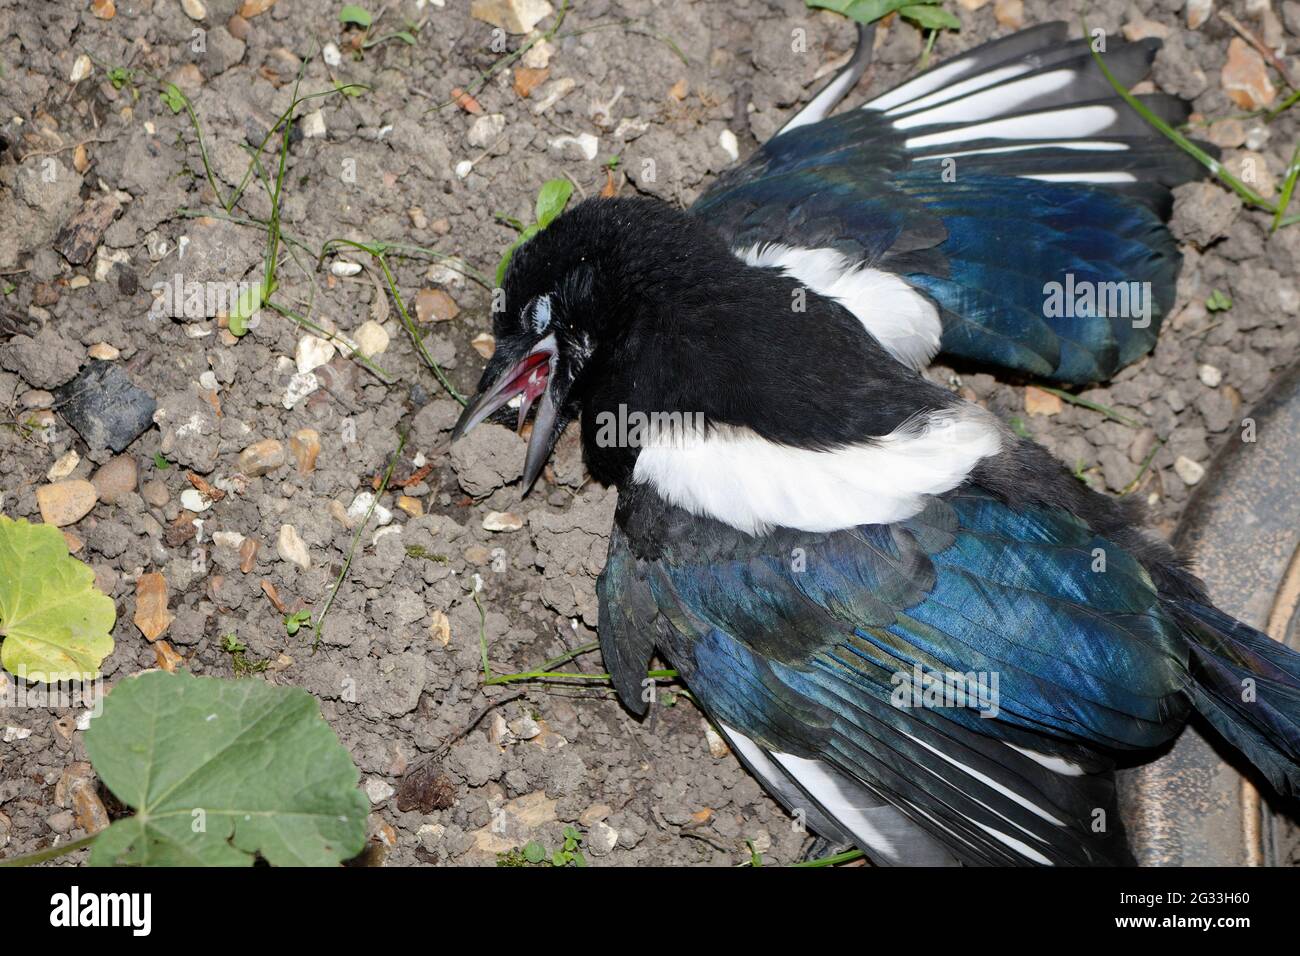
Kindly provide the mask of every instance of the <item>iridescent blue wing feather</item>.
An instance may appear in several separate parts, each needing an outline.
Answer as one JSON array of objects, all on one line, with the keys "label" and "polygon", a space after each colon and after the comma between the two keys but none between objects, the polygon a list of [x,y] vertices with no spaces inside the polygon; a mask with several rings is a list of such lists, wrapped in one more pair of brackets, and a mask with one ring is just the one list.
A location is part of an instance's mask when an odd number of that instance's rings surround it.
[{"label": "iridescent blue wing feather", "polygon": [[[843,254],[842,271],[877,270],[901,276],[938,313],[943,353],[1072,384],[1103,380],[1150,349],[1173,301],[1180,256],[1165,226],[1172,187],[1203,175],[1205,171],[1115,96],[1082,41],[1066,42],[1059,24],[996,41],[928,71],[855,111],[815,121],[802,118],[720,179],[692,209],[715,225],[741,255],[765,246],[780,248],[779,266],[827,295],[826,271],[800,265],[820,249]],[[1112,44],[1105,61],[1121,82],[1131,86],[1147,71],[1156,43]],[[871,330],[871,311],[897,304],[871,300],[878,285],[863,283],[859,302],[843,282],[834,290]],[[1144,96],[1147,106],[1173,124],[1185,119],[1188,106],[1173,97]]]},{"label": "iridescent blue wing feather", "polygon": [[[618,531],[601,584],[602,607],[622,602],[602,623],[600,641],[625,700],[655,645],[669,657],[716,720],[772,753],[816,762],[863,785],[932,836],[947,840],[965,862],[1100,863],[1124,859],[1117,818],[1100,834],[1093,829],[1093,812],[1113,813],[1109,780],[1101,753],[1154,746],[1176,731],[1189,706],[1182,695],[1186,653],[1148,575],[1132,558],[1067,515],[1036,511],[1016,512],[975,488],[932,501],[923,513],[897,525],[864,527],[821,535],[781,531],[759,540],[672,510],[655,516],[654,542],[637,544]],[[910,706],[907,691],[918,675],[962,675],[971,692],[964,705]],[[1060,774],[1048,766],[1053,760],[1073,763],[1074,773]],[[641,516],[623,515],[635,541]]]}]

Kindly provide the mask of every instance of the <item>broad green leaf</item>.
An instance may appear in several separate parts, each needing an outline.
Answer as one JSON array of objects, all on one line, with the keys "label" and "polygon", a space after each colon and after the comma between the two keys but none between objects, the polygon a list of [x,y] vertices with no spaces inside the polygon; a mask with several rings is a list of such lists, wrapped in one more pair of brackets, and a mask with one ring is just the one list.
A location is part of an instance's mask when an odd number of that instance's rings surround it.
[{"label": "broad green leaf", "polygon": [[349,4],[342,7],[339,14],[340,23],[357,25],[367,30],[372,22],[372,15],[365,9],[356,5]]},{"label": "broad green leaf", "polygon": [[233,681],[156,671],[121,681],[106,698],[102,715],[93,719],[85,737],[86,750],[98,776],[121,801],[136,810],[136,816],[116,821],[95,840],[91,865],[252,865],[256,853],[275,865],[334,865],[357,854],[364,847],[368,800],[358,788],[359,772],[321,714],[317,699],[300,688],[274,686],[258,680]]},{"label": "broad green leaf", "polygon": [[562,212],[573,192],[573,185],[568,179],[552,179],[543,184],[537,196],[535,217],[538,226],[545,228]]},{"label": "broad green leaf", "polygon": [[900,16],[923,29],[936,30],[960,30],[962,25],[960,20],[953,14],[937,5],[925,5],[914,3],[899,9]]},{"label": "broad green leaf", "polygon": [[111,635],[116,616],[114,601],[94,588],[94,573],[89,567],[70,556],[64,537],[57,527],[0,517],[0,655],[4,669],[30,680],[47,682],[93,678],[114,645]]},{"label": "broad green leaf", "polygon": [[531,841],[523,847],[523,855],[528,862],[535,864],[542,862],[545,858],[545,851],[543,847],[535,841]]}]

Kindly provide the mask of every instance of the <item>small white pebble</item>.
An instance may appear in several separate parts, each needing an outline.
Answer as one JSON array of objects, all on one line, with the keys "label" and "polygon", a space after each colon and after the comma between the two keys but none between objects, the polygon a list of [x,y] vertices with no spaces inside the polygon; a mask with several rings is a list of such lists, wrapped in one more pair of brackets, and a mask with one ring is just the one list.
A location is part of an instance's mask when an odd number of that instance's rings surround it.
[{"label": "small white pebble", "polygon": [[1184,456],[1179,456],[1174,463],[1174,469],[1179,478],[1188,486],[1193,486],[1200,482],[1204,476],[1205,470],[1202,465]]},{"label": "small white pebble", "polygon": [[187,510],[196,513],[200,513],[205,511],[211,507],[211,502],[196,489],[191,488],[183,490],[180,497],[181,505]]},{"label": "small white pebble", "polygon": [[719,145],[734,163],[739,157],[739,149],[737,137],[730,129],[723,129],[719,136]]}]

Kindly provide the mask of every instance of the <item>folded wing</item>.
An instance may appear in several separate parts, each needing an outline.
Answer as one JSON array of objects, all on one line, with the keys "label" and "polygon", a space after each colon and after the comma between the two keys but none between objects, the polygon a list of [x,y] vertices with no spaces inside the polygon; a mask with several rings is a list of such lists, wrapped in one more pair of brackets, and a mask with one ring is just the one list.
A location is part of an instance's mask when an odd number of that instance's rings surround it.
[{"label": "folded wing", "polygon": [[626,498],[601,583],[601,644],[623,700],[642,711],[640,679],[655,647],[670,659],[752,769],[813,826],[848,835],[881,863],[1104,864],[1127,860],[1106,754],[1154,746],[1177,731],[1186,712],[1184,646],[1141,565],[1067,515],[1013,512],[980,490],[968,487],[932,501],[922,513],[895,525],[870,525],[822,535],[780,530],[760,540],[665,506],[650,494]]}]

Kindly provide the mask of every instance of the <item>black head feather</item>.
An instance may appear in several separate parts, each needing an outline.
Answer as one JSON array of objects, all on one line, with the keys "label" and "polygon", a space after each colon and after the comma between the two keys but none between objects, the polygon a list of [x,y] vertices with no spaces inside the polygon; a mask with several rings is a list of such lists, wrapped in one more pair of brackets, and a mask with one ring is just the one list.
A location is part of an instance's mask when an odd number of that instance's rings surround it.
[{"label": "black head feather", "polygon": [[[954,397],[893,360],[846,308],[773,269],[750,266],[736,256],[709,223],[651,199],[588,200],[561,216],[514,254],[505,282],[505,306],[495,319],[497,350],[480,386],[486,390],[547,336],[554,335],[556,356],[551,385],[563,396],[556,421],[582,419],[585,451],[592,476],[607,484],[625,484],[637,457],[637,448],[598,441],[602,421],[634,414],[678,413],[706,424],[744,426],[770,441],[806,448],[830,448],[888,434],[919,414],[954,404]],[[539,329],[534,319],[542,299],[549,300],[549,323]]]}]

